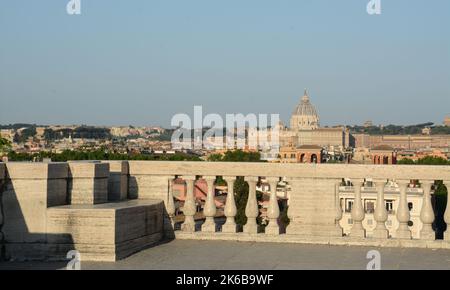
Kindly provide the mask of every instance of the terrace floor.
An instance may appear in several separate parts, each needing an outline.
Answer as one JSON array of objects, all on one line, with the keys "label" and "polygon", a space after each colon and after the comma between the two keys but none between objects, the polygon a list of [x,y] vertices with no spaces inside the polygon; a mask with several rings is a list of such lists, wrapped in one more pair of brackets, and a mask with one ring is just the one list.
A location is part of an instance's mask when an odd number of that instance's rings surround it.
[{"label": "terrace floor", "polygon": [[[450,269],[450,250],[361,247],[357,246],[336,246],[246,242],[185,240],[173,240],[145,250],[131,256],[123,260],[114,263],[98,262],[81,262],[81,268],[94,270],[99,269],[141,269],[196,270],[282,270],[309,269],[346,269],[365,270],[369,261],[366,257],[369,250],[378,250],[381,255],[381,269],[387,270],[396,269],[424,269],[428,270],[437,269]],[[2,262],[0,266],[0,270],[5,269],[65,269],[65,263],[57,262]]]}]

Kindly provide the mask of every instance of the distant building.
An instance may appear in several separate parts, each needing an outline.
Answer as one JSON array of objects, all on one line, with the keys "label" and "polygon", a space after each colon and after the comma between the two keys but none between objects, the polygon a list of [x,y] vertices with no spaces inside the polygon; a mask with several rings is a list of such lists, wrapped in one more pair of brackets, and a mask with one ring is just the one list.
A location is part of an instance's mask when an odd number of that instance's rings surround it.
[{"label": "distant building", "polygon": [[280,162],[283,163],[322,163],[323,157],[323,148],[319,146],[315,145],[304,145],[297,147],[280,147]]},{"label": "distant building", "polygon": [[450,116],[448,117],[446,117],[444,121],[444,125],[450,127]]},{"label": "distant building", "polygon": [[363,126],[366,128],[371,127],[373,126],[373,122],[369,120],[365,122]]},{"label": "distant building", "polygon": [[[410,212],[410,220],[408,224],[411,231],[412,237],[416,239],[420,238],[420,231],[423,225],[420,219],[420,215],[423,201],[423,190],[411,184],[407,190],[407,194],[408,208]],[[376,225],[376,221],[374,215],[377,196],[376,188],[370,186],[371,181],[368,180],[362,189],[361,194],[362,201],[365,214],[365,218],[363,221],[363,225],[366,230],[367,237],[372,237]],[[390,182],[385,189],[385,204],[388,215],[388,218],[385,225],[394,239],[396,234],[395,228],[396,230],[399,225],[396,215],[400,197],[399,188]],[[339,195],[343,214],[340,224],[343,228],[345,235],[349,235],[353,224],[351,213],[354,201],[354,189],[350,186],[341,186]]]},{"label": "distant building", "polygon": [[422,129],[422,134],[425,135],[431,135],[431,129],[430,127],[426,127]]},{"label": "distant building", "polygon": [[425,149],[421,150],[405,150],[397,152],[397,160],[401,160],[408,159],[415,161],[417,161],[426,157],[433,157],[438,158],[449,159],[449,153],[447,148],[447,150],[439,149]]},{"label": "distant building", "polygon": [[280,146],[297,148],[304,145],[316,145],[325,148],[333,147],[343,149],[350,147],[350,134],[348,129],[343,126],[333,127],[334,128],[320,127],[320,119],[317,111],[310,101],[310,99],[307,91],[305,90],[304,96],[302,97],[300,102],[293,111],[290,121],[290,128],[286,128],[283,124],[279,125]]},{"label": "distant building", "polygon": [[389,165],[396,164],[397,162],[396,154],[395,150],[391,147],[386,145],[380,145],[370,150],[371,157],[373,164],[378,165]]},{"label": "distant building", "polygon": [[382,145],[386,145],[392,147],[396,149],[405,150],[416,150],[426,148],[448,148],[450,145],[450,135],[381,135],[357,134],[351,134],[355,141],[355,148],[365,147],[366,148],[373,148]]}]

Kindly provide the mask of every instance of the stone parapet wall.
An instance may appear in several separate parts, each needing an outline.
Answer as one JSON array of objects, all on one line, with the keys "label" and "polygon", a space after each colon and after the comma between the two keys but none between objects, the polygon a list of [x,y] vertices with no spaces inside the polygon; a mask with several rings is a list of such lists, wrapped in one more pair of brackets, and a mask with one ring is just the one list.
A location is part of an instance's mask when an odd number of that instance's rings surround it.
[{"label": "stone parapet wall", "polygon": [[46,211],[48,207],[66,204],[67,190],[68,167],[66,163],[6,163],[7,175],[5,188],[2,196],[2,200],[5,222],[2,230],[4,234],[6,243],[46,243]]},{"label": "stone parapet wall", "polygon": [[128,199],[128,185],[129,167],[127,161],[108,161],[103,163],[109,163],[109,170],[110,172],[108,182],[108,201],[120,201]]},{"label": "stone parapet wall", "polygon": [[83,162],[49,163],[9,162],[0,164],[0,185],[4,183],[1,194],[0,237],[2,259],[23,260],[66,259],[67,252],[71,250],[79,250],[83,260],[115,261],[151,245],[163,238],[163,225],[164,205],[162,200],[128,201],[128,162]]},{"label": "stone parapet wall", "polygon": [[100,204],[108,201],[108,180],[110,175],[108,163],[90,162],[69,162],[69,194],[68,198],[70,204]]}]

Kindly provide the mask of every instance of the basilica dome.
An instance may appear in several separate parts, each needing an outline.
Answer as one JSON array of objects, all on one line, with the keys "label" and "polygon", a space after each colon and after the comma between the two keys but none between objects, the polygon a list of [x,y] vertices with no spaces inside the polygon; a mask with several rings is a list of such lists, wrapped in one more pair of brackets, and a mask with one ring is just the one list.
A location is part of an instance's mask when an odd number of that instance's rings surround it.
[{"label": "basilica dome", "polygon": [[301,99],[301,102],[298,104],[293,113],[291,119],[291,129],[296,130],[311,130],[319,128],[319,117],[315,107],[311,104],[310,99],[306,90],[305,91],[304,95]]}]

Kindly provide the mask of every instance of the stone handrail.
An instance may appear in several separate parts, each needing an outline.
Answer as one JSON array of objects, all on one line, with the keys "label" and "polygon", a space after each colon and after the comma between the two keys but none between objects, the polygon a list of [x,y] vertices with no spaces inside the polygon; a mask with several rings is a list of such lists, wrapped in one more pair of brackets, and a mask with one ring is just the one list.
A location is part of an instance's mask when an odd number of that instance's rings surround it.
[{"label": "stone handrail", "polygon": [[254,176],[275,176],[330,179],[337,179],[341,180],[344,177],[352,179],[363,179],[369,177],[373,179],[403,179],[450,180],[450,166],[435,166],[385,165],[317,164],[290,164],[268,163],[214,162],[188,162],[166,161],[129,161],[130,169],[130,175],[185,175],[194,174],[204,176],[209,175]]}]

